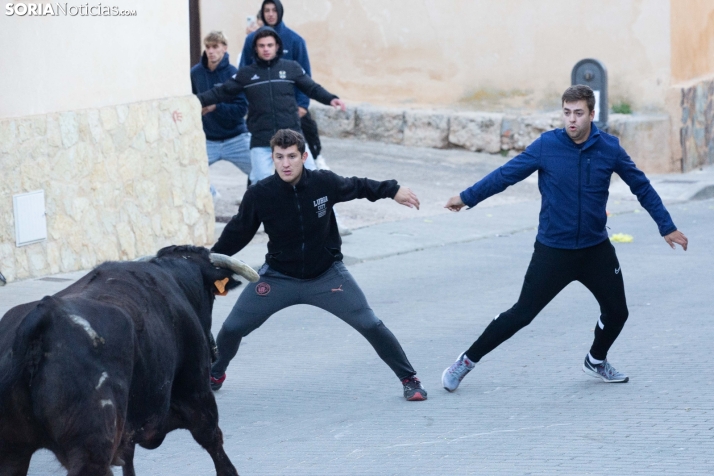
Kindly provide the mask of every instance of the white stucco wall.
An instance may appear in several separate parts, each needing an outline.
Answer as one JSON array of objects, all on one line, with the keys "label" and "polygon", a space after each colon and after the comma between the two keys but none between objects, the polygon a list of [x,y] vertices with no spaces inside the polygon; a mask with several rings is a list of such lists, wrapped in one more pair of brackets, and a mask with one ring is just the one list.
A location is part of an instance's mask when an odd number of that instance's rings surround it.
[{"label": "white stucco wall", "polygon": [[101,107],[190,94],[189,62],[188,5],[187,1],[157,0],[142,3],[137,0],[112,0],[108,2],[60,2],[69,6],[93,5],[116,6],[121,10],[136,10],[136,16],[7,16],[6,9],[7,2],[3,2],[0,11],[0,88],[3,97],[0,103],[0,118],[18,117],[72,110]]},{"label": "white stucco wall", "polygon": [[[639,110],[662,110],[665,93],[671,83],[670,0],[603,0],[596,2],[573,2],[569,0],[540,0],[536,2],[519,0],[394,0],[285,0],[285,23],[307,39],[315,80],[346,99],[396,105],[449,104],[480,108],[531,107],[535,109],[556,107],[563,89],[569,85],[571,69],[578,60],[589,57],[600,59],[608,69],[612,101],[625,100]],[[244,41],[245,17],[256,13],[261,2],[257,0],[213,0],[202,3],[201,22],[204,34],[213,29],[222,29],[229,39],[229,51],[235,60]]]}]

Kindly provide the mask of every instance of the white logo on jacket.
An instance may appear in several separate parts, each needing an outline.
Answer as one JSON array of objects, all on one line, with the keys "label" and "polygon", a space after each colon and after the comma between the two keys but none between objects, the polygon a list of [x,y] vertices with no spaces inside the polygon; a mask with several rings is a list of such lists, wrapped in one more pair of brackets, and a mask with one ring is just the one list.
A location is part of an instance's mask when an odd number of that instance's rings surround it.
[{"label": "white logo on jacket", "polygon": [[325,196],[313,201],[314,207],[316,207],[317,211],[317,217],[320,218],[326,215],[326,205],[328,201],[328,198],[329,197]]},{"label": "white logo on jacket", "polygon": [[255,75],[251,78],[250,79],[252,80],[256,80],[261,78],[256,74],[253,74]]},{"label": "white logo on jacket", "polygon": [[279,78],[281,79],[285,79],[286,77],[286,72],[282,70],[280,71],[279,72]]}]

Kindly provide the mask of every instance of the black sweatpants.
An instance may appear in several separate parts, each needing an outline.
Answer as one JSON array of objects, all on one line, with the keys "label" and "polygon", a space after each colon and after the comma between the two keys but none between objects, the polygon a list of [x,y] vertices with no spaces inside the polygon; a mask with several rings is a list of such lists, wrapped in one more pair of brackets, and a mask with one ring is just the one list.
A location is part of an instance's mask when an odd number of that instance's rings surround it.
[{"label": "black sweatpants", "polygon": [[536,241],[531,261],[525,276],[519,299],[513,307],[497,316],[487,327],[481,335],[466,352],[467,357],[475,363],[532,321],[541,310],[564,288],[573,281],[579,281],[589,289],[599,303],[601,315],[595,328],[594,339],[590,352],[593,358],[604,361],[608,351],[620,333],[628,316],[622,272],[614,248],[608,239],[599,244],[588,248],[574,250],[551,248]]},{"label": "black sweatpants", "polygon": [[319,136],[317,123],[311,116],[309,110],[301,119],[301,128],[306,142],[314,159],[317,159],[321,152],[321,144]]},{"label": "black sweatpants", "polygon": [[265,265],[259,271],[261,279],[258,283],[249,285],[242,293],[223,324],[216,340],[218,349],[218,358],[213,365],[211,373],[215,377],[220,377],[226,370],[231,360],[235,357],[242,339],[260,326],[273,314],[285,308],[298,304],[309,304],[330,312],[358,331],[372,346],[380,357],[391,369],[400,380],[416,374],[397,339],[376,315],[370,307],[362,291],[343,263],[339,260],[320,276],[312,279],[299,279],[284,275]]}]

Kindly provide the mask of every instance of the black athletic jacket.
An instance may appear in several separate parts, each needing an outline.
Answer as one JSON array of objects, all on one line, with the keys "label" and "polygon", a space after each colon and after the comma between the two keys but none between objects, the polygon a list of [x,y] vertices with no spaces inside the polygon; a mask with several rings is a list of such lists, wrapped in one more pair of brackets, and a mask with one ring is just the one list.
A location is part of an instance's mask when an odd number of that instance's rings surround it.
[{"label": "black athletic jacket", "polygon": [[269,266],[279,272],[295,278],[308,279],[316,277],[324,272],[336,261],[342,260],[341,241],[332,209],[334,204],[364,197],[371,201],[395,196],[400,186],[394,179],[381,182],[358,177],[345,178],[327,170],[315,171],[304,169],[299,182],[293,186],[282,180],[277,173],[257,183],[246,191],[238,211],[226,226],[212,251],[221,254],[232,255],[244,248],[254,236],[262,222],[269,238],[266,262]]},{"label": "black athletic jacket", "polygon": [[[301,132],[298,108],[295,96],[295,87],[311,98],[327,105],[337,97],[327,91],[311,79],[297,62],[280,59],[283,49],[281,41],[276,32],[279,56],[267,62],[256,57],[256,63],[241,67],[236,74],[221,85],[197,95],[203,107],[214,104],[233,100],[240,92],[244,92],[248,100],[248,112],[247,125],[251,135],[251,147],[269,147],[270,140],[279,129],[289,129]],[[260,28],[272,30],[269,26]]]}]

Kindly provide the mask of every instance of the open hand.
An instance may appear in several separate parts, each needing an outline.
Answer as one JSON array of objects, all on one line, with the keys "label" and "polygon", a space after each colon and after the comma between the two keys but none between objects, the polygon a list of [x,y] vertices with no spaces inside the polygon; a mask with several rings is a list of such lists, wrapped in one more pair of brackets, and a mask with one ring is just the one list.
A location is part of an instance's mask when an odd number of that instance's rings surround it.
[{"label": "open hand", "polygon": [[215,111],[216,107],[215,103],[214,105],[207,106],[202,108],[201,113],[202,111],[202,115],[205,115],[211,112]]},{"label": "open hand", "polygon": [[457,212],[461,210],[465,205],[461,199],[458,195],[450,198],[447,202],[444,208],[446,208],[450,210],[451,211]]},{"label": "open hand", "polygon": [[334,98],[330,103],[330,105],[336,108],[340,108],[342,111],[346,111],[346,104],[340,99],[338,98]]},{"label": "open hand", "polygon": [[419,209],[420,203],[416,195],[408,188],[403,186],[399,188],[397,193],[393,199],[399,204],[413,208]]},{"label": "open hand", "polygon": [[679,244],[685,252],[687,250],[688,240],[684,234],[677,230],[663,237],[672,249],[676,248],[675,244]]}]

